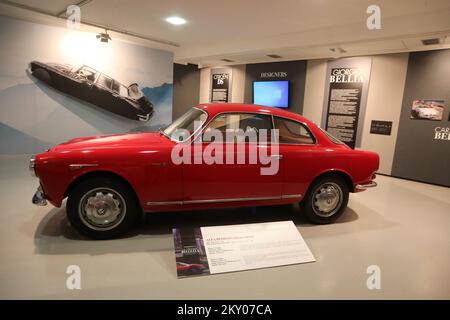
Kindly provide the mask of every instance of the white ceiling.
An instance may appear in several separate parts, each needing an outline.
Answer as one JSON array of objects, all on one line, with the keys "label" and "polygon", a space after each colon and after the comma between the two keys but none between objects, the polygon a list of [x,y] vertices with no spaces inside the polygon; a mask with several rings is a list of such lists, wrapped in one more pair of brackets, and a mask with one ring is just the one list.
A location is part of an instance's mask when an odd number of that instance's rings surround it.
[{"label": "white ceiling", "polygon": [[[224,58],[234,60],[232,64],[269,61],[277,61],[266,54],[279,54],[282,60],[325,58],[334,57],[329,48],[339,47],[345,50],[344,56],[420,50],[450,47],[450,0],[280,0],[276,1],[260,0],[230,0],[224,1],[200,0],[92,0],[81,6],[82,20],[134,33],[155,39],[176,43],[178,47],[170,46],[164,47],[175,52],[175,60],[182,63],[198,63],[204,66],[228,64],[220,60]],[[55,15],[63,11],[69,5],[80,1],[74,0],[12,0],[11,2],[40,10]],[[366,28],[367,8],[371,3],[381,6],[382,29],[373,31]],[[172,14],[185,18],[188,22],[181,26],[170,25],[163,20]],[[438,37],[442,39],[442,45],[424,47],[419,39]]]}]

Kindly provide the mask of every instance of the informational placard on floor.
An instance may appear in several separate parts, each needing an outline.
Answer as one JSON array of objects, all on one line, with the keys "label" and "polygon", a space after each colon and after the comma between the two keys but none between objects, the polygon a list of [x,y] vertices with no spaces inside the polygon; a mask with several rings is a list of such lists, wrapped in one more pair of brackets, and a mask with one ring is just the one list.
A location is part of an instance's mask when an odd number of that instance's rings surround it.
[{"label": "informational placard on floor", "polygon": [[205,227],[194,229],[173,229],[177,270],[178,277],[213,274],[296,264],[311,262],[316,260],[295,225],[292,221],[221,226]]}]

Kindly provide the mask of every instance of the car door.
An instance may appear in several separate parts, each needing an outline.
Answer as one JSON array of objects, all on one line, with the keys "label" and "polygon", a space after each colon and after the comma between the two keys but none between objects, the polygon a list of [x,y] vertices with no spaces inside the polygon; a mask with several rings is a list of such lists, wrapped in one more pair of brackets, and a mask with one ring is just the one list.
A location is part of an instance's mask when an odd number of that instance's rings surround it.
[{"label": "car door", "polygon": [[[235,200],[239,201],[273,199],[281,197],[282,177],[281,167],[276,170],[272,170],[273,174],[262,174],[263,170],[274,166],[273,162],[264,164],[259,157],[260,152],[264,152],[270,156],[272,151],[270,137],[272,126],[272,119],[270,115],[242,113],[224,113],[216,116],[203,131],[201,137],[197,137],[192,144],[192,164],[183,164],[183,185],[184,201],[197,201],[216,202]],[[226,139],[227,133],[237,132],[240,128],[244,135],[235,135],[232,140]],[[219,132],[223,140],[218,142],[211,134],[212,131]],[[195,164],[195,158],[201,153],[202,158],[201,164]],[[264,143],[259,134],[265,134],[268,142]],[[256,134],[257,140],[252,139]]]},{"label": "car door", "polygon": [[284,173],[282,191],[283,198],[299,198],[303,197],[310,183],[319,169],[322,161],[324,161],[323,152],[321,152],[321,147],[317,145],[316,140],[306,124],[290,119],[274,116],[274,126],[278,131],[279,151],[283,158],[282,162]]},{"label": "car door", "polygon": [[74,72],[74,76],[76,80],[76,86],[72,88],[71,94],[77,97],[87,101],[91,102],[92,96],[92,89],[96,80],[98,75],[97,71],[87,66],[83,66]]},{"label": "car door", "polygon": [[120,108],[119,104],[118,106],[119,101],[117,98],[118,94],[114,93],[113,90],[114,80],[111,78],[103,74],[100,74],[93,88],[93,103],[105,108],[110,111],[117,112]]}]

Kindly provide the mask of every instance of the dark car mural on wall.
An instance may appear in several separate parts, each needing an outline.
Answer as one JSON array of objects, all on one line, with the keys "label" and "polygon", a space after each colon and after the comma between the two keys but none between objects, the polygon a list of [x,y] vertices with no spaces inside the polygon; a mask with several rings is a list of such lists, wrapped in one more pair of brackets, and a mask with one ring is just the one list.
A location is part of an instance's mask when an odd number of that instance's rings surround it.
[{"label": "dark car mural on wall", "polygon": [[31,74],[38,79],[60,91],[98,106],[113,113],[133,120],[146,121],[150,120],[153,114],[153,105],[145,96],[139,87],[136,83],[126,86],[106,75],[91,67],[84,65],[80,67],[74,67],[68,64],[44,63],[36,61],[31,61],[30,66]]}]

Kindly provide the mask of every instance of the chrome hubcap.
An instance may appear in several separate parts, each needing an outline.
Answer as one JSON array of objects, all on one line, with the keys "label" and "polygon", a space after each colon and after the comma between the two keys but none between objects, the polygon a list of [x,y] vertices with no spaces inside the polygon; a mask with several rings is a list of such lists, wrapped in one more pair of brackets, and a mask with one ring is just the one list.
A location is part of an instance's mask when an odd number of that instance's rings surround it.
[{"label": "chrome hubcap", "polygon": [[320,186],[315,192],[313,196],[313,209],[316,214],[322,217],[329,217],[335,214],[339,209],[342,203],[343,199],[343,194],[341,189],[336,183],[328,182]]},{"label": "chrome hubcap", "polygon": [[122,222],[126,213],[126,205],[122,196],[114,190],[106,188],[96,188],[86,193],[82,198],[79,205],[79,215],[83,223],[88,227],[94,230],[108,230],[112,229]]}]

